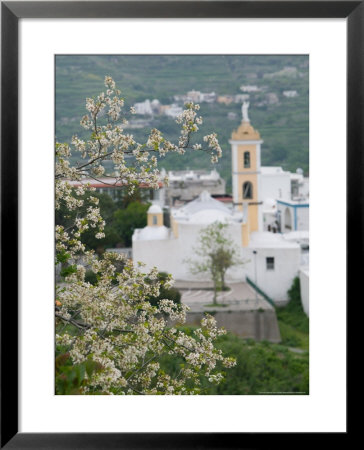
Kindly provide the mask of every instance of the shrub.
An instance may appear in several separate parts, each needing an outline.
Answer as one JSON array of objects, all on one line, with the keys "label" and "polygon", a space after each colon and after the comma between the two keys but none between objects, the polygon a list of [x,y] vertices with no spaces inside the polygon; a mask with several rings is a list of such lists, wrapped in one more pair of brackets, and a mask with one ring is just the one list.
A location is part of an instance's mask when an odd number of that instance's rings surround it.
[{"label": "shrub", "polygon": [[292,285],[289,291],[288,290],[289,301],[287,305],[283,307],[276,309],[277,319],[293,327],[297,330],[305,333],[309,333],[309,320],[304,312],[301,301],[300,288],[300,281],[297,276],[293,281]]},{"label": "shrub", "polygon": [[87,270],[85,274],[85,282],[87,282],[93,285],[96,285],[98,280],[97,279],[97,275],[91,270]]},{"label": "shrub", "polygon": [[180,304],[181,302],[181,294],[179,290],[175,288],[171,287],[172,288],[167,288],[163,287],[163,283],[167,280],[168,274],[164,272],[159,272],[158,277],[159,282],[161,282],[160,294],[156,297],[149,297],[148,300],[153,306],[158,306],[158,302],[163,299],[167,299],[171,300],[176,304]]}]

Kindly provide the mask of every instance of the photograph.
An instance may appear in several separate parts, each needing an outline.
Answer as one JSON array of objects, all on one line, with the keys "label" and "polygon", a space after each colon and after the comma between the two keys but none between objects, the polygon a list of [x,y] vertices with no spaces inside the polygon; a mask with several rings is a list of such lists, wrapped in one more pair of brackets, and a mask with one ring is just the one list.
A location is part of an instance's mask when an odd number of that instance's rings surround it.
[{"label": "photograph", "polygon": [[1,1],[1,290],[1,401],[0,448],[109,449],[264,448],[277,439],[284,447],[330,437],[346,439],[350,430],[348,410],[349,299],[358,293],[361,276],[357,255],[363,232],[363,78],[362,74],[364,2],[295,0],[290,2],[230,0],[222,1],[25,1]]},{"label": "photograph", "polygon": [[137,54],[56,54],[54,58],[55,88],[55,214],[55,369],[54,394],[61,395],[309,395],[309,82],[310,60],[308,54]]}]

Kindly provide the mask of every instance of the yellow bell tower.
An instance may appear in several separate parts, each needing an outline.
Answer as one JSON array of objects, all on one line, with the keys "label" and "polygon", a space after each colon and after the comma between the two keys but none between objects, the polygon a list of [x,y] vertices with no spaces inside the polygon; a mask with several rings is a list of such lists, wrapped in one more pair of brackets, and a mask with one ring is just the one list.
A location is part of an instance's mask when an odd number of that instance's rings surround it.
[{"label": "yellow bell tower", "polygon": [[159,226],[157,227],[163,226],[163,212],[160,206],[156,204],[152,204],[149,208],[147,212],[147,225],[151,227],[154,227]]},{"label": "yellow bell tower", "polygon": [[243,245],[246,246],[249,240],[249,236],[250,232],[262,230],[262,221],[260,189],[261,145],[263,142],[258,131],[253,128],[248,117],[248,112],[249,102],[244,102],[242,106],[242,121],[237,130],[233,131],[230,142],[232,149],[232,177],[233,199],[234,204],[239,210],[243,211]]}]

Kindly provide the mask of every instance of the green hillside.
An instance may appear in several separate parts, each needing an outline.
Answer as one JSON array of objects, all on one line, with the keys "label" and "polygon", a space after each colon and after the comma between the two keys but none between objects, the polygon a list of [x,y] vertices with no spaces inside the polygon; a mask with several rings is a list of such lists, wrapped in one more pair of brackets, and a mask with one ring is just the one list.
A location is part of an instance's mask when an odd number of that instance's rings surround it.
[{"label": "green hillside", "polygon": [[[112,75],[125,97],[127,106],[131,106],[136,102],[157,99],[163,104],[175,103],[173,95],[183,95],[192,89],[207,92],[213,91],[218,95],[230,95],[243,94],[240,85],[255,85],[263,90],[250,94],[249,116],[254,127],[259,130],[264,141],[262,148],[262,165],[279,165],[288,170],[295,171],[299,166],[308,174],[308,147],[309,143],[308,122],[309,113],[308,86],[309,75],[308,56],[300,55],[250,55],[246,56],[216,55],[121,56],[117,55],[61,55],[56,57],[56,134],[58,142],[69,142],[73,134],[85,137],[79,123],[84,112],[85,98],[98,94],[102,90],[105,75]],[[203,135],[213,131],[217,132],[224,154],[217,168],[230,186],[231,178],[231,158],[228,140],[233,129],[239,125],[241,118],[241,103],[222,104],[216,103],[200,103],[204,124],[201,128]],[[196,168],[212,168],[208,156],[190,153],[182,158],[177,155],[168,155],[159,165],[168,169]],[[157,127],[172,139],[177,137],[178,127],[174,120],[164,115],[155,115],[149,122],[148,128],[138,128],[130,130],[141,141],[151,127]],[[299,96],[292,98],[283,97],[283,91],[296,90]],[[135,116],[141,119],[145,116]]]}]

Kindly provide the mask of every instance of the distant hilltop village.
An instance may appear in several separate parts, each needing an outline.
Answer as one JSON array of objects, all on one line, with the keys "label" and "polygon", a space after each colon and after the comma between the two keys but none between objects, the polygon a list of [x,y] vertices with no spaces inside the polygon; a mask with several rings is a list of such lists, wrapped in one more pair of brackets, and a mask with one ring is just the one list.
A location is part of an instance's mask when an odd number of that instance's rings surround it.
[{"label": "distant hilltop village", "polygon": [[[203,92],[195,90],[191,90],[184,94],[173,95],[174,103],[168,104],[162,104],[159,99],[145,99],[144,101],[135,103],[133,106],[137,115],[153,117],[153,116],[164,115],[174,119],[183,112],[183,106],[186,102],[203,103],[216,103],[228,105],[235,103],[242,103],[249,100],[253,95],[254,99],[254,106],[261,107],[268,105],[278,105],[283,98],[289,99],[299,96],[298,90],[285,90],[281,92],[275,92],[269,91],[268,86],[262,86],[246,84],[240,86],[241,93],[237,93],[233,94],[229,93]],[[297,68],[293,67],[285,67],[282,71],[263,77],[266,78],[272,78],[283,75],[288,76],[298,76]],[[128,128],[140,128],[146,125],[144,119],[135,119],[130,121]],[[233,120],[235,117],[235,113],[231,113],[227,117]]]},{"label": "distant hilltop village", "polygon": [[[261,166],[261,150],[263,141],[258,130],[254,129],[248,116],[249,103],[243,102],[241,123],[237,130],[233,130],[230,141],[232,156],[232,196],[226,194],[225,183],[217,171],[196,170],[168,171],[169,185],[165,186],[160,180],[159,190],[150,190],[148,186],[142,186],[152,204],[148,211],[147,226],[134,231],[132,242],[132,260],[145,262],[147,270],[155,266],[161,271],[171,273],[176,280],[190,282],[203,280],[191,274],[186,259],[192,256],[196,246],[199,233],[204,227],[216,221],[228,224],[227,232],[239,250],[241,258],[247,262],[242,266],[229,269],[226,280],[232,283],[247,282],[278,304],[287,302],[287,292],[296,276],[300,276],[302,303],[308,315],[309,251],[309,181],[300,168],[294,174],[279,167]],[[109,178],[104,180],[85,180],[102,192],[108,192],[114,199],[119,195],[118,184]],[[161,181],[166,174],[162,169]]]}]

